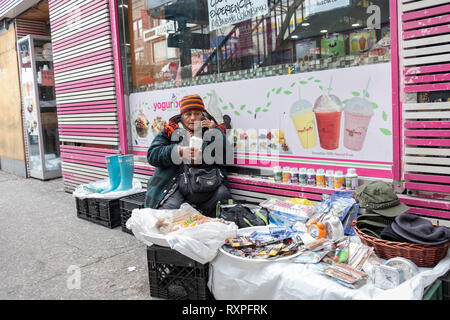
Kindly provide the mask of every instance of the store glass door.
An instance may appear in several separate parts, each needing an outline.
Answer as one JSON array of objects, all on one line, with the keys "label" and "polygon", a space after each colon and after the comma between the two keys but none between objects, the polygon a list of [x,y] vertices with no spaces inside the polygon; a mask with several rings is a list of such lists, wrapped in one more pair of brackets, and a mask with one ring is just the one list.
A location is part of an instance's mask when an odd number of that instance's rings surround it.
[{"label": "store glass door", "polygon": [[25,132],[27,160],[29,169],[30,176],[36,178],[44,180],[61,177],[61,167],[58,132],[54,81],[53,72],[53,62],[50,38],[30,35],[23,38],[18,41],[19,62],[21,82],[23,115]]}]

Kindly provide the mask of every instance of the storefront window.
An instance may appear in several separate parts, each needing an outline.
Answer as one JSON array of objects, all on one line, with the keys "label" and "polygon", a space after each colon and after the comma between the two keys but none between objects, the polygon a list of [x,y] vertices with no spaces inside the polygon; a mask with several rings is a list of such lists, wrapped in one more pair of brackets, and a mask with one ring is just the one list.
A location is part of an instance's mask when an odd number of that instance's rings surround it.
[{"label": "storefront window", "polygon": [[359,175],[392,178],[393,150],[393,138],[389,0],[343,0],[328,1],[316,0],[256,0],[248,1],[226,0],[128,0],[126,12],[128,19],[130,53],[127,58],[128,88],[125,92],[129,96],[130,144],[135,156],[144,156],[153,139],[172,116],[178,113],[179,102],[185,94],[201,94],[209,112],[218,122],[226,125],[229,140],[234,146],[235,164],[270,168],[276,165],[298,168],[330,169],[345,172],[349,168],[356,168]]},{"label": "storefront window", "polygon": [[340,0],[331,5],[320,5],[322,1],[296,0],[268,1],[268,13],[236,24],[223,25],[221,28],[211,31],[209,23],[212,15],[208,15],[208,0],[179,0],[175,1],[131,0],[127,2],[128,14],[128,23],[132,28],[130,43],[132,55],[132,92],[144,91],[167,88],[271,76],[285,74],[340,68],[390,61],[389,10],[389,1],[366,1]]}]

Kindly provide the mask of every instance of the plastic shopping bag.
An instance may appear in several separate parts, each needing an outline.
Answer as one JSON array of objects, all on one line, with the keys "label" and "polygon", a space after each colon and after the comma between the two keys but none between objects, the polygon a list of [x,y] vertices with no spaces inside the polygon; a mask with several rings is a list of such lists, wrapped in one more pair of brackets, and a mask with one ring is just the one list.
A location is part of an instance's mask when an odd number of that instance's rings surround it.
[{"label": "plastic shopping bag", "polygon": [[202,264],[207,263],[213,260],[217,254],[220,247],[225,243],[225,239],[236,237],[237,227],[235,223],[203,216],[189,204],[183,203],[180,208],[175,210],[153,209],[149,208],[139,209],[134,209],[131,216],[126,223],[126,227],[132,231],[136,238],[149,246],[154,244],[169,247],[194,260]]},{"label": "plastic shopping bag", "polygon": [[142,187],[141,182],[137,179],[133,179],[132,188],[127,190],[117,191],[113,191],[103,194],[99,193],[110,187],[109,179],[105,179],[86,184],[82,184],[77,186],[73,193],[73,196],[80,199],[90,198],[103,199],[115,199],[124,197],[133,194],[137,193],[142,191]]}]

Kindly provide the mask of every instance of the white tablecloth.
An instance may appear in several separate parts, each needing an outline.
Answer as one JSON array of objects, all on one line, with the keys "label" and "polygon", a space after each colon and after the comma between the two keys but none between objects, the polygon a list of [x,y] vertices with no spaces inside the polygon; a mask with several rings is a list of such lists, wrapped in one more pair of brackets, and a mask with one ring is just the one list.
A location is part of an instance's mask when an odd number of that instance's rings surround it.
[{"label": "white tablecloth", "polygon": [[450,269],[450,249],[446,257],[439,262],[434,268],[420,268],[420,273],[414,277],[404,282],[394,289],[384,290],[377,288],[371,283],[367,283],[358,289],[351,289],[341,285],[324,275],[318,273],[314,265],[294,263],[288,261],[282,262],[262,262],[242,261],[224,254],[220,250],[217,256],[210,264],[210,272],[208,286],[217,300],[232,300],[236,299],[243,300],[334,300],[339,299],[380,300],[419,300],[423,298],[424,289]]}]

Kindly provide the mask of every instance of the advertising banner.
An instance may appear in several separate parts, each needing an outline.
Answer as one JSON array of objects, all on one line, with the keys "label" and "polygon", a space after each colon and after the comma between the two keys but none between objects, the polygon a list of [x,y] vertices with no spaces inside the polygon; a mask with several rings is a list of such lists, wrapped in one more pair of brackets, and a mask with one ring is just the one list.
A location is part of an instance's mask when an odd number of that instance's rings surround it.
[{"label": "advertising banner", "polygon": [[356,168],[360,175],[390,178],[393,160],[391,63],[385,63],[348,68],[219,83],[138,93],[130,95],[130,111],[131,115],[134,153],[138,155],[145,155],[153,139],[173,115],[179,114],[179,104],[182,97],[188,94],[201,94],[209,112],[217,119],[231,119],[227,133],[229,141],[234,144],[235,162],[241,164],[270,167],[275,164],[293,167],[306,167],[331,169],[339,167]]}]

